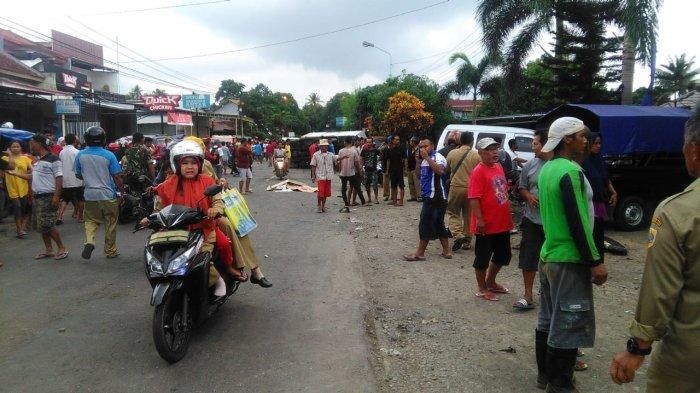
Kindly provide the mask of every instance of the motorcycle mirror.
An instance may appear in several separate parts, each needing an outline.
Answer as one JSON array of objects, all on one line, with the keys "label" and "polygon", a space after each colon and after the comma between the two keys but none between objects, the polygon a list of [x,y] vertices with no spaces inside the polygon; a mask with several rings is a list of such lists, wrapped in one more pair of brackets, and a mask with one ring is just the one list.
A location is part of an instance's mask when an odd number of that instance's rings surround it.
[{"label": "motorcycle mirror", "polygon": [[212,185],[207,187],[204,191],[204,195],[208,197],[211,197],[215,195],[220,193],[223,189],[221,185]]}]

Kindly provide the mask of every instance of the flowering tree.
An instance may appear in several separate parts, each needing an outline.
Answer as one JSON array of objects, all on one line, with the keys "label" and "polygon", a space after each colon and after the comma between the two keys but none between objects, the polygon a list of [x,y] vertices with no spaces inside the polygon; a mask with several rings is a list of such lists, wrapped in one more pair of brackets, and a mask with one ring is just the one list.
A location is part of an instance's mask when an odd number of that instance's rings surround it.
[{"label": "flowering tree", "polygon": [[404,140],[411,135],[423,132],[432,126],[434,120],[433,115],[425,110],[425,106],[423,102],[415,96],[402,90],[398,92],[389,98],[389,106],[387,111],[383,117],[381,131],[386,134],[399,134]]}]

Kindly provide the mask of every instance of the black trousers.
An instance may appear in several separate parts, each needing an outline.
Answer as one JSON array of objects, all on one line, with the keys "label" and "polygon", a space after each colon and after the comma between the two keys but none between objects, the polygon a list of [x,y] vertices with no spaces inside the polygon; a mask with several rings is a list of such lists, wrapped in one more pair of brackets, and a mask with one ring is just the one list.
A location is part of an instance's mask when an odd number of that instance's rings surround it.
[{"label": "black trousers", "polygon": [[350,187],[354,189],[359,197],[362,204],[365,204],[365,199],[361,187],[360,183],[359,176],[355,175],[356,176],[340,176],[341,182],[341,191],[345,206],[349,206],[350,202],[348,199],[347,188],[349,182]]}]

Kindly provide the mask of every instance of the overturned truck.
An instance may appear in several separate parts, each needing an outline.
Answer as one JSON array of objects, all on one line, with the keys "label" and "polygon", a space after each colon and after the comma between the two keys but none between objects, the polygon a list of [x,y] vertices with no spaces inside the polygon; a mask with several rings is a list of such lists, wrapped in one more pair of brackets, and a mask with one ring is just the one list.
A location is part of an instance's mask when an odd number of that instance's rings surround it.
[{"label": "overturned truck", "polygon": [[618,193],[618,204],[608,213],[619,229],[631,231],[646,228],[657,204],[666,197],[683,190],[692,181],[686,170],[682,153],[685,123],[691,115],[690,111],[680,108],[618,105],[586,105],[571,104],[561,106],[541,117],[537,123],[537,129],[547,129],[552,121],[563,116],[573,116],[579,118],[594,132],[600,132],[603,141],[601,152],[605,159],[610,177]]}]

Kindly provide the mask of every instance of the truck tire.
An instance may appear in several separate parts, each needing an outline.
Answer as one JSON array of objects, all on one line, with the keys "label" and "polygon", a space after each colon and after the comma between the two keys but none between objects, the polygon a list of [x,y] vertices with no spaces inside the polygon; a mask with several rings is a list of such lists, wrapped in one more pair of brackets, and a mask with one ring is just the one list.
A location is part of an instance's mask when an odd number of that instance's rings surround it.
[{"label": "truck tire", "polygon": [[615,222],[618,228],[625,231],[634,231],[643,229],[648,225],[649,219],[649,209],[647,204],[642,198],[632,195],[626,196],[616,205],[614,216]]}]

